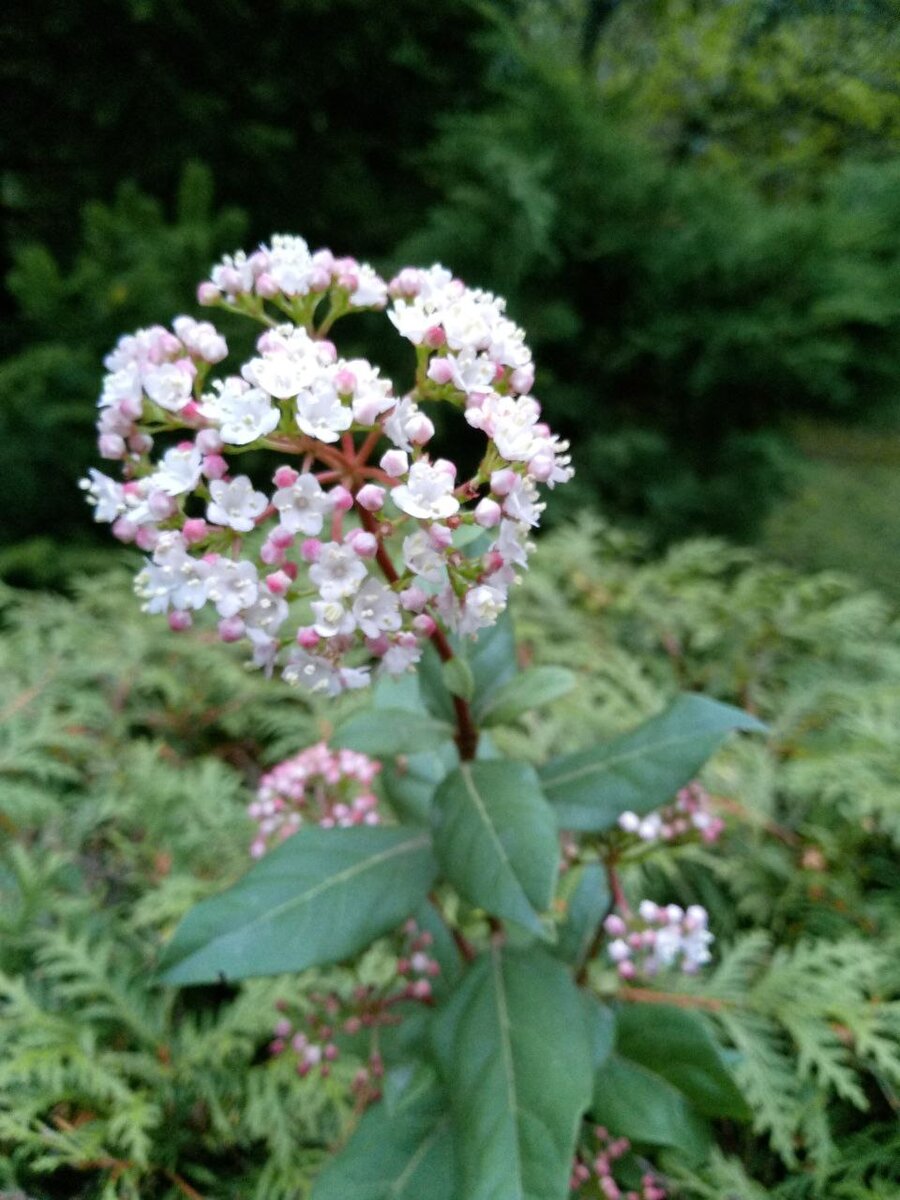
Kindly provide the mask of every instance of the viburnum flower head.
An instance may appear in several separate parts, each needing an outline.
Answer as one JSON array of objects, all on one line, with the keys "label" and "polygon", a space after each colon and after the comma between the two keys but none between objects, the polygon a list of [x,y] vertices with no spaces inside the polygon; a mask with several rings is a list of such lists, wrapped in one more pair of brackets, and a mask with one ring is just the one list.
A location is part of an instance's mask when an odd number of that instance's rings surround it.
[{"label": "viburnum flower head", "polygon": [[[540,492],[572,478],[568,447],[548,429],[532,391],[534,366],[524,333],[507,314],[503,299],[466,285],[441,266],[405,268],[388,282],[366,263],[310,248],[301,237],[280,235],[250,253],[238,251],[219,262],[198,288],[199,303],[257,320],[262,328],[251,356],[237,363],[214,323],[178,315],[169,329],[156,325],[123,337],[106,359],[97,428],[101,457],[121,464],[121,481],[93,467],[82,484],[97,521],[111,524],[114,535],[148,554],[135,586],[147,612],[166,616],[172,629],[185,629],[205,609],[223,641],[245,644],[252,664],[311,691],[331,695],[367,684],[374,673],[400,674],[416,664],[428,638],[475,635],[502,615],[510,587],[525,567],[544,505]],[[369,359],[343,356],[331,333],[337,321],[363,310],[386,310],[385,332],[408,342],[414,386],[404,392]],[[481,447],[480,464],[468,479],[435,445],[434,411],[442,404],[458,408]]]}]

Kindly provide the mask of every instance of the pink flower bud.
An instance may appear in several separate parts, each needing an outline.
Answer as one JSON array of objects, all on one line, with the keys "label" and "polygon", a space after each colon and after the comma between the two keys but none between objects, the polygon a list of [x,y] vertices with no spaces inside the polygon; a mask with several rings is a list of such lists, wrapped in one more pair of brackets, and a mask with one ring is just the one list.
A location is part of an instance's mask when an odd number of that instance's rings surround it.
[{"label": "pink flower bud", "polygon": [[286,465],[282,465],[275,471],[273,480],[277,488],[282,489],[292,487],[299,477],[299,473],[291,467]]},{"label": "pink flower bud", "polygon": [[451,382],[453,375],[453,369],[452,365],[448,359],[443,357],[435,357],[429,364],[427,372],[428,378],[439,386],[443,386]]},{"label": "pink flower bud", "polygon": [[218,454],[222,449],[224,444],[218,430],[211,428],[199,430],[196,436],[195,441],[196,448],[203,454]]},{"label": "pink flower bud", "polygon": [[190,612],[179,610],[174,610],[168,614],[168,624],[171,630],[178,632],[188,629],[192,625],[193,621]]},{"label": "pink flower bud", "polygon": [[347,536],[345,540],[352,548],[356,554],[363,558],[371,558],[375,556],[378,546],[377,538],[372,534],[362,529],[354,529]]},{"label": "pink flower bud", "polygon": [[380,461],[381,468],[387,474],[393,478],[397,478],[407,473],[409,466],[408,456],[402,450],[396,449],[390,449],[382,457]]},{"label": "pink flower bud", "polygon": [[407,611],[419,612],[425,605],[427,601],[427,594],[420,588],[415,585],[400,592],[399,597],[401,605]]},{"label": "pink flower bud", "polygon": [[134,541],[139,528],[124,517],[119,517],[112,525],[111,530],[114,536],[120,541],[124,543],[130,543]]},{"label": "pink flower bud", "polygon": [[150,493],[147,500],[148,508],[155,521],[164,520],[171,516],[176,510],[177,506],[174,498],[163,492],[159,491],[155,491]]},{"label": "pink flower bud", "polygon": [[208,530],[208,526],[205,520],[201,518],[189,518],[185,522],[182,528],[182,535],[188,544],[194,544],[202,540],[207,536]]},{"label": "pink flower bud", "polygon": [[437,349],[444,345],[446,341],[446,335],[443,329],[440,325],[435,325],[426,330],[423,339],[424,344],[431,349]]},{"label": "pink flower bud", "polygon": [[209,480],[220,479],[228,473],[228,462],[220,455],[216,454],[212,454],[205,457],[203,461],[202,468],[204,474]]},{"label": "pink flower bud", "polygon": [[363,508],[368,511],[373,512],[380,510],[384,505],[386,493],[384,489],[374,484],[365,484],[359,491],[356,496],[357,503]]},{"label": "pink flower bud", "polygon": [[334,384],[340,394],[344,396],[352,395],[357,385],[357,379],[353,372],[347,368],[343,368],[334,375]]},{"label": "pink flower bud", "polygon": [[425,637],[430,637],[435,631],[437,627],[435,622],[432,617],[425,613],[421,613],[414,618],[412,624],[413,628],[420,634]]},{"label": "pink flower bud", "polygon": [[156,545],[159,539],[159,531],[150,526],[141,526],[136,532],[134,541],[136,546],[140,549],[146,552],[152,551]]},{"label": "pink flower bud", "polygon": [[619,938],[625,934],[627,929],[625,922],[619,914],[611,914],[604,920],[604,929],[611,936]]},{"label": "pink flower bud", "polygon": [[534,367],[531,362],[513,370],[510,375],[510,385],[514,391],[520,394],[525,394],[529,392],[534,383],[535,373]]},{"label": "pink flower bud", "polygon": [[518,478],[515,471],[509,468],[503,468],[492,473],[490,482],[492,492],[497,495],[504,496],[508,495],[516,485]]},{"label": "pink flower bud", "polygon": [[365,643],[368,650],[374,655],[380,657],[387,653],[390,648],[390,642],[386,635],[382,634],[374,638],[366,638]]},{"label": "pink flower bud", "polygon": [[223,618],[218,625],[218,630],[219,636],[223,642],[232,643],[241,639],[244,635],[246,627],[244,621],[238,616],[227,618]]},{"label": "pink flower bud", "polygon": [[313,627],[302,627],[297,630],[296,639],[297,643],[304,649],[312,649],[319,643],[319,636]]},{"label": "pink flower bud", "polygon": [[622,961],[617,966],[617,971],[620,977],[624,979],[631,979],[635,977],[636,973],[636,966],[630,961]]},{"label": "pink flower bud", "polygon": [[268,272],[264,272],[258,276],[255,282],[255,289],[258,295],[265,299],[270,299],[278,295],[280,290],[278,285],[272,276]]},{"label": "pink flower bud", "polygon": [[347,512],[353,507],[353,495],[342,485],[336,485],[329,493],[329,498],[334,508],[338,511]]},{"label": "pink flower bud", "polygon": [[443,550],[449,547],[452,543],[452,533],[450,529],[443,525],[437,524],[432,524],[428,529],[428,538],[436,550]]},{"label": "pink flower bud", "polygon": [[499,504],[486,496],[479,502],[474,511],[474,518],[477,524],[484,528],[492,528],[500,522],[502,515],[502,510]]},{"label": "pink flower bud", "polygon": [[282,570],[292,582],[296,580],[298,573],[297,563],[289,562],[283,565]]},{"label": "pink flower bud", "polygon": [[528,462],[528,472],[537,482],[547,482],[552,476],[555,466],[555,460],[553,454],[537,454]]},{"label": "pink flower bud", "polygon": [[220,293],[218,288],[212,282],[206,281],[198,285],[197,294],[198,303],[202,306],[211,306],[217,304],[220,298]]},{"label": "pink flower bud", "polygon": [[126,446],[125,441],[120,435],[109,433],[101,435],[98,440],[98,446],[101,457],[110,460],[117,460],[123,458],[126,452]]},{"label": "pink flower bud", "polygon": [[128,437],[128,448],[135,453],[143,455],[149,453],[152,449],[154,444],[153,439],[150,435],[142,433],[134,433]]},{"label": "pink flower bud", "polygon": [[311,273],[309,277],[309,284],[311,292],[323,292],[328,289],[331,283],[331,272],[322,266],[316,266]]},{"label": "pink flower bud", "polygon": [[268,575],[265,580],[266,586],[270,593],[277,596],[283,596],[289,589],[291,582],[290,577],[283,571],[277,571]]},{"label": "pink flower bud", "polygon": [[305,562],[310,563],[317,562],[321,554],[322,546],[322,542],[316,538],[308,538],[303,541],[300,551],[301,556]]},{"label": "pink flower bud", "polygon": [[284,550],[294,544],[295,535],[289,530],[283,526],[278,526],[269,533],[269,541],[276,546]]},{"label": "pink flower bud", "polygon": [[417,413],[410,418],[406,425],[406,433],[411,443],[415,445],[424,445],[435,435],[435,428],[430,419],[423,413]]},{"label": "pink flower bud", "polygon": [[259,553],[260,560],[267,565],[280,565],[284,560],[285,555],[283,550],[275,544],[270,537],[261,547]]}]

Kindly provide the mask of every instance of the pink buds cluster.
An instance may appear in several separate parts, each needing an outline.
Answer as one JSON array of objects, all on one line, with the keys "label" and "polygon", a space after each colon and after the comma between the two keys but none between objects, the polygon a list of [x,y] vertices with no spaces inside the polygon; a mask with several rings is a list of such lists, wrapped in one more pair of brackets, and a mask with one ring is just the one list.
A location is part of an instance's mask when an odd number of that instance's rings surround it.
[{"label": "pink buds cluster", "polygon": [[[403,1013],[396,1007],[403,1002],[431,1003],[432,980],[441,973],[439,963],[429,952],[433,936],[411,919],[402,928],[402,944],[387,982],[379,987],[359,984],[345,991],[313,992],[306,997],[308,1008],[292,1017],[288,1016],[289,1005],[281,1000],[278,1005],[283,1015],[276,1024],[269,1050],[272,1055],[295,1054],[297,1072],[303,1078],[315,1069],[324,1077],[330,1073],[332,1064],[341,1056],[341,1038],[351,1038],[364,1033],[377,1034],[377,1029],[401,1022]],[[384,1071],[374,1038],[366,1064],[354,1077],[353,1089],[359,1098],[373,1099],[377,1081]]]},{"label": "pink buds cluster", "polygon": [[[122,463],[121,482],[93,469],[82,483],[98,521],[110,523],[115,536],[150,555],[135,584],[146,612],[166,615],[173,630],[186,629],[200,610],[214,611],[222,641],[246,643],[254,664],[310,691],[331,695],[369,683],[373,662],[382,673],[401,674],[419,659],[425,639],[437,636],[437,624],[464,636],[496,622],[532,547],[529,539],[543,509],[538,487],[564,483],[573,475],[566,447],[543,422],[539,403],[530,393],[535,371],[523,332],[506,316],[504,300],[465,285],[441,267],[403,270],[388,284],[366,264],[308,248],[302,238],[279,236],[253,253],[225,257],[199,289],[199,301],[257,320],[265,327],[249,360],[211,376],[228,358],[228,346],[212,324],[187,317],[122,338],[107,360],[98,421],[101,456]],[[357,310],[388,308],[386,324],[415,347],[414,387],[402,393],[367,359],[341,357],[329,334],[336,320]],[[480,464],[468,479],[430,447],[436,430],[426,407],[451,404],[484,439]],[[241,472],[238,457],[251,449],[276,456],[267,474]]]},{"label": "pink buds cluster", "polygon": [[646,843],[661,842],[669,844],[700,840],[708,844],[715,843],[724,829],[724,821],[712,810],[712,800],[708,792],[696,781],[679,790],[674,803],[642,817],[631,811],[622,812],[618,820],[620,830]]},{"label": "pink buds cluster", "polygon": [[381,764],[358,752],[346,749],[332,750],[325,742],[320,742],[277,764],[260,779],[256,798],[248,807],[248,815],[257,822],[258,830],[250,848],[251,857],[257,858],[295,832],[306,822],[329,828],[379,824],[378,799],[371,787],[381,768]]},{"label": "pink buds cluster", "polygon": [[679,969],[686,974],[693,974],[711,959],[710,946],[715,937],[708,929],[708,912],[700,905],[691,905],[686,910],[676,904],[662,906],[645,899],[639,906],[637,914],[612,913],[605,919],[604,928],[610,939],[606,949],[621,978],[630,979],[640,976],[651,977],[664,970]]},{"label": "pink buds cluster", "polygon": [[667,1192],[650,1172],[641,1176],[640,1189],[626,1189],[616,1179],[615,1164],[630,1152],[631,1146],[628,1138],[613,1138],[603,1126],[597,1126],[593,1130],[596,1145],[588,1155],[576,1157],[570,1180],[570,1192],[577,1196],[593,1195],[609,1200],[666,1200]]}]

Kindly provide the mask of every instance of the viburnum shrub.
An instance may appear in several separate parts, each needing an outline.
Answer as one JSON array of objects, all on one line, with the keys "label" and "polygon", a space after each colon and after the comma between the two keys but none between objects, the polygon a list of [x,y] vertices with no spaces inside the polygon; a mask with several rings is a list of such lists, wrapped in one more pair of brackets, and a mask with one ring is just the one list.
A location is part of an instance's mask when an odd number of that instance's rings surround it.
[{"label": "viburnum shrub", "polygon": [[[388,283],[366,264],[308,248],[298,237],[274,237],[270,246],[224,259],[199,288],[200,303],[244,315],[264,327],[248,360],[230,368],[227,342],[212,324],[187,317],[122,338],[109,357],[100,406],[100,453],[122,464],[121,482],[93,469],[84,484],[97,518],[149,556],[135,583],[145,609],[181,631],[211,613],[222,642],[243,644],[253,666],[328,698],[372,684],[367,703],[338,724],[329,744],[311,746],[266,773],[249,811],[257,826],[251,869],[235,886],[191,911],[168,945],[162,978],[173,984],[200,984],[342,964],[359,974],[347,992],[288,996],[273,1017],[272,1054],[295,1056],[299,1073],[315,1079],[348,1062],[356,1125],[316,1183],[315,1200],[556,1200],[567,1195],[662,1197],[665,1187],[641,1156],[650,1148],[672,1146],[697,1157],[708,1143],[710,1118],[746,1119],[746,1107],[703,1017],[659,984],[669,972],[696,972],[712,956],[706,911],[644,901],[632,912],[619,869],[685,842],[714,841],[722,827],[714,803],[693,777],[729,732],[761,730],[754,717],[697,695],[684,695],[630,734],[536,766],[500,756],[490,732],[561,696],[572,680],[559,668],[519,669],[507,604],[544,506],[540,490],[566,483],[573,473],[566,448],[540,418],[531,352],[500,298],[468,287],[441,266],[404,269]],[[386,310],[384,330],[411,343],[411,387],[402,392],[368,359],[342,357],[332,335],[337,321],[363,310]],[[459,409],[481,448],[468,478],[434,446],[437,406]],[[383,968],[371,979],[371,953]]]}]

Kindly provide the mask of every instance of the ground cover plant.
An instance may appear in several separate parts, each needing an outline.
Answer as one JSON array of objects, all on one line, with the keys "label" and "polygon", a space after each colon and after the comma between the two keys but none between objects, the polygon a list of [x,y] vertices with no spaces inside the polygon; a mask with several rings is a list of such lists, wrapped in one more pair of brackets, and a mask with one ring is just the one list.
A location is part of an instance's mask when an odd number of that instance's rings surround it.
[{"label": "ground cover plant", "polygon": [[[83,484],[99,520],[149,555],[135,582],[149,620],[163,617],[188,648],[182,669],[134,673],[147,632],[121,657],[102,622],[84,715],[57,680],[85,668],[46,614],[68,608],[60,599],[16,626],[11,655],[36,636],[59,648],[45,676],[26,653],[4,714],[29,753],[10,762],[10,962],[5,985],[8,1102],[0,1124],[14,1184],[46,1172],[57,1189],[79,1173],[99,1195],[220,1193],[223,1170],[234,1194],[340,1196],[662,1197],[769,1186],[795,1196],[828,1183],[874,1196],[887,1178],[878,1157],[860,1169],[859,1140],[889,1121],[899,1069],[891,956],[858,932],[881,932],[885,880],[858,877],[859,908],[823,889],[822,913],[806,917],[800,895],[772,905],[763,883],[828,865],[817,823],[820,802],[866,804],[858,856],[896,828],[886,785],[891,750],[883,724],[897,685],[889,661],[869,718],[864,801],[815,771],[789,828],[764,784],[792,754],[782,722],[790,656],[843,621],[840,664],[851,687],[874,637],[892,647],[895,634],[880,603],[816,580],[810,596],[718,547],[697,545],[655,569],[639,562],[589,529],[547,543],[545,572],[524,585],[517,652],[507,591],[524,574],[542,507],[538,487],[569,482],[567,450],[541,420],[530,350],[498,298],[467,288],[441,268],[402,270],[389,284],[365,265],[281,236],[252,254],[226,257],[199,288],[201,302],[263,323],[254,356],[228,375],[228,344],[213,325],[184,317],[121,339],[110,356],[100,407],[100,453],[123,466],[122,484],[93,468]],[[339,358],[332,326],[358,311],[386,309],[394,329],[416,349],[398,389],[367,360]],[[97,770],[87,747],[124,734],[145,775],[130,811],[140,825],[136,859],[114,814],[118,788],[134,790],[129,769]],[[217,809],[241,784],[225,759],[254,783],[245,845],[254,864],[235,884],[236,842]],[[460,469],[432,451],[445,410],[487,442]],[[48,790],[50,823],[83,821],[76,869],[46,853],[39,813]],[[79,623],[99,608],[120,621],[115,590],[102,589],[68,612]],[[586,671],[598,613],[615,637]],[[160,843],[185,840],[183,867],[209,876],[188,882]],[[728,740],[722,775],[696,779],[706,760]],[[828,692],[812,694],[833,727],[844,714]],[[238,684],[233,644],[261,671]],[[803,792],[802,770],[777,783]],[[46,725],[26,716],[39,695]]]}]

